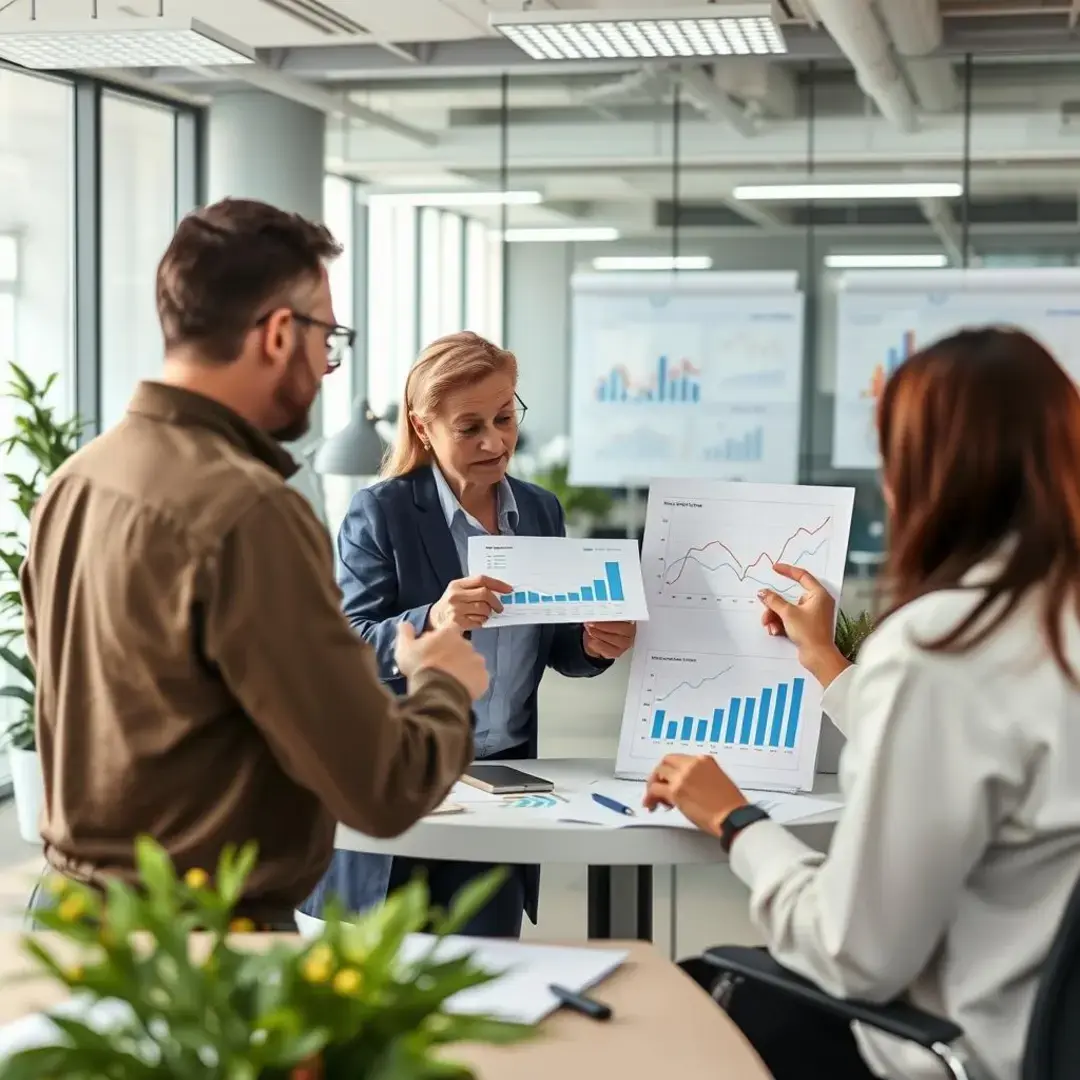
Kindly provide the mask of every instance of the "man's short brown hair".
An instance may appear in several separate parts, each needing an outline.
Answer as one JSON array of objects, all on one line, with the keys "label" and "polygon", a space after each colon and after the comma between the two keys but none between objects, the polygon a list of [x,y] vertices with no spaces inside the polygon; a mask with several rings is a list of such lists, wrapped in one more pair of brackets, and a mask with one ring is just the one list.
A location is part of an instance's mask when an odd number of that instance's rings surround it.
[{"label": "man's short brown hair", "polygon": [[318,284],[324,262],[341,254],[342,248],[325,226],[255,200],[227,199],[189,214],[181,222],[158,267],[156,286],[157,309],[167,351],[183,346],[196,347],[207,359],[226,363],[238,357],[245,337],[259,318],[277,306],[288,305],[300,287]]}]

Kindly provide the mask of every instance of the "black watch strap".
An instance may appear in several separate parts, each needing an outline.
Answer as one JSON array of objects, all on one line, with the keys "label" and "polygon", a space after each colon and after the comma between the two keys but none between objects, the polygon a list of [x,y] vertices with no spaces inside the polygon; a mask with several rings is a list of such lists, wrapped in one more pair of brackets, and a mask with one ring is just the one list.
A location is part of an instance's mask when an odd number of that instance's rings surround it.
[{"label": "black watch strap", "polygon": [[724,852],[728,853],[734,840],[739,833],[751,825],[760,821],[769,819],[769,813],[758,805],[749,804],[739,807],[732,811],[724,820],[721,826],[720,837],[721,846]]}]

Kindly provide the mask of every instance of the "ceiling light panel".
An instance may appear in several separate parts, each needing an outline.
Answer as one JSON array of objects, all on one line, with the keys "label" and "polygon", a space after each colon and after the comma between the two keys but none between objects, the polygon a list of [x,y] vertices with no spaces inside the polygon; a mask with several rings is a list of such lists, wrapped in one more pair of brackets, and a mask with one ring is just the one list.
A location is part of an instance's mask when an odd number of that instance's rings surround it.
[{"label": "ceiling light panel", "polygon": [[41,70],[206,66],[254,63],[255,53],[253,49],[198,20],[161,18],[143,19],[87,19],[56,22],[38,18],[17,23],[10,21],[0,26],[0,58],[30,69]]},{"label": "ceiling light panel", "polygon": [[708,256],[609,256],[594,258],[592,264],[594,269],[600,271],[700,270],[710,270],[713,264],[712,258]]},{"label": "ceiling light panel", "polygon": [[617,13],[596,10],[492,13],[489,24],[535,60],[571,60],[689,58],[783,54],[788,49],[773,15],[771,2],[700,6],[681,10]]},{"label": "ceiling light panel", "polygon": [[963,195],[962,184],[950,182],[914,182],[855,183],[807,183],[764,185],[738,185],[733,190],[733,196],[738,200],[753,201],[849,200],[938,198],[954,198]]}]

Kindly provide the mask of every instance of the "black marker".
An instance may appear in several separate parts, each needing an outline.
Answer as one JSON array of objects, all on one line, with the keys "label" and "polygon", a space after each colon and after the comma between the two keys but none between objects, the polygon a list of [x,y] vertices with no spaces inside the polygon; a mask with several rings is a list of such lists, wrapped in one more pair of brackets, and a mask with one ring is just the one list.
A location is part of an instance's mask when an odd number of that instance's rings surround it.
[{"label": "black marker", "polygon": [[598,1021],[611,1019],[612,1013],[610,1006],[556,984],[551,984],[548,989],[559,1001],[561,1005]]}]

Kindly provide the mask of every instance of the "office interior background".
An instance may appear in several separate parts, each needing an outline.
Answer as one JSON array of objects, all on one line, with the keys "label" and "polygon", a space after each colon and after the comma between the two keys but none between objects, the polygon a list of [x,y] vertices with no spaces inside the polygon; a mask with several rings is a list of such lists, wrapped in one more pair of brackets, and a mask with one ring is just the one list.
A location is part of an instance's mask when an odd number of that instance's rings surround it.
[{"label": "office interior background", "polygon": [[[259,51],[254,65],[40,73],[0,67],[0,373],[14,360],[37,380],[56,374],[51,400],[60,414],[82,416],[89,437],[119,420],[136,382],[159,372],[161,345],[154,306],[153,272],[179,218],[198,204],[230,194],[257,197],[325,220],[346,248],[331,273],[338,321],[358,328],[357,346],[326,382],[309,437],[294,450],[309,464],[323,439],[346,426],[362,401],[386,418],[419,347],[442,334],[467,327],[517,353],[531,468],[556,460],[570,433],[572,275],[620,257],[676,258],[724,272],[793,271],[807,299],[798,471],[801,483],[854,485],[858,492],[845,603],[867,605],[883,541],[883,508],[874,470],[836,470],[832,457],[838,264],[896,263],[932,267],[1074,267],[1080,253],[1080,0],[800,0],[775,6],[789,50],[782,56],[735,55],[713,63],[680,58],[537,61],[488,26],[490,12],[522,7],[505,0],[232,0],[190,9]],[[719,940],[752,939],[737,886],[720,866],[657,879],[658,942],[678,918],[676,952],[685,953]],[[572,692],[551,674],[542,688],[541,751],[544,756],[613,756],[626,681],[618,670]],[[960,194],[877,198],[850,187],[848,198],[745,199],[735,194],[740,185],[873,184],[957,184]],[[546,869],[539,935],[584,936],[584,873]],[[357,482],[306,471],[300,482],[332,530]],[[614,491],[604,527],[633,529],[641,495]],[[641,0],[537,0],[534,8],[664,8]],[[100,14],[155,15],[157,2],[103,3]],[[77,0],[39,0],[38,6],[85,18]],[[0,399],[0,439],[12,430],[14,405]],[[18,2],[0,10],[0,29],[27,16]],[[0,499],[0,530],[18,528],[17,513]]]}]

